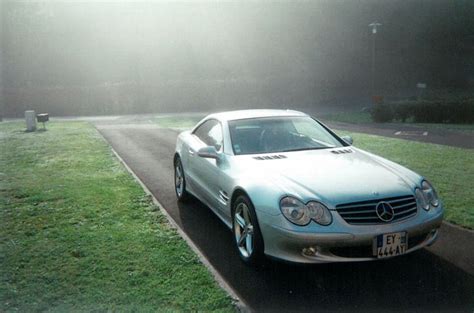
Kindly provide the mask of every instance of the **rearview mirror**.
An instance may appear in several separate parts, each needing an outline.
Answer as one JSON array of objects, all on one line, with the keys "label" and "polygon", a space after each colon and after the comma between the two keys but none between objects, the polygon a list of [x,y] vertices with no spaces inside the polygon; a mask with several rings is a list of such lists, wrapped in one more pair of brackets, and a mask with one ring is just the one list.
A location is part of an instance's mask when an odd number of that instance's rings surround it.
[{"label": "rearview mirror", "polygon": [[220,154],[216,149],[214,146],[206,146],[208,147],[204,147],[198,150],[198,155],[201,157],[205,158],[209,158],[216,159],[216,160],[220,159]]},{"label": "rearview mirror", "polygon": [[347,143],[351,145],[353,144],[353,138],[351,136],[347,135],[346,136],[342,136],[341,139],[342,139]]}]

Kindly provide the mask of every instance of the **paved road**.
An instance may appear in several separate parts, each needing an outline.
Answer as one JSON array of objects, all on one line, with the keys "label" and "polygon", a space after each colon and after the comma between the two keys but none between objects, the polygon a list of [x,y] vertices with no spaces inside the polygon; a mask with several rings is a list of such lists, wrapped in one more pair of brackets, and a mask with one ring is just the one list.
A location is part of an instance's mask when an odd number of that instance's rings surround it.
[{"label": "paved road", "polygon": [[379,124],[375,123],[359,124],[326,121],[326,123],[330,128],[344,131],[365,133],[370,134],[407,140],[438,144],[469,149],[474,149],[474,134],[466,132],[454,131],[442,129],[428,129],[418,126],[413,126],[408,124],[396,123]]},{"label": "paved road", "polygon": [[177,203],[173,189],[173,172],[172,159],[176,135],[175,131],[157,128],[153,125],[137,127],[133,125],[107,125],[101,128],[98,124],[98,129],[125,161],[152,192],[178,224],[203,252],[210,262],[251,309],[258,311],[336,311],[340,312],[349,311],[449,311],[474,312],[474,277],[432,253],[424,250],[394,259],[380,262],[345,264],[331,264],[304,266],[291,265],[270,260],[258,268],[250,268],[241,263],[233,247],[232,234],[213,213],[196,199],[185,205]]}]

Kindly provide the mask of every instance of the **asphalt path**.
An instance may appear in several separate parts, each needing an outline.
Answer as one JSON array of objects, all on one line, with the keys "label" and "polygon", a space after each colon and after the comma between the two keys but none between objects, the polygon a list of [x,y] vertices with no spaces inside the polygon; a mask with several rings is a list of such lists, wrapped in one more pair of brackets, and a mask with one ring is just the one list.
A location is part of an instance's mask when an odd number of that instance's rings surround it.
[{"label": "asphalt path", "polygon": [[361,124],[337,122],[330,121],[326,123],[330,128],[340,130],[351,132],[357,132],[369,134],[400,139],[430,143],[470,149],[474,149],[474,134],[472,133],[442,129],[427,129],[420,126],[413,126],[408,124],[398,123],[371,123]]},{"label": "asphalt path", "polygon": [[200,249],[208,260],[239,296],[252,310],[259,311],[283,312],[308,311],[316,312],[375,311],[421,311],[474,312],[474,276],[471,275],[427,250],[418,251],[408,255],[385,261],[341,264],[297,265],[268,260],[258,268],[249,267],[242,264],[233,245],[232,234],[222,222],[206,207],[195,198],[186,204],[177,203],[174,192],[172,160],[177,132],[172,130],[158,128],[153,125],[144,126],[130,125],[102,125],[98,124],[97,128],[120,156],[148,188],[182,229]]}]

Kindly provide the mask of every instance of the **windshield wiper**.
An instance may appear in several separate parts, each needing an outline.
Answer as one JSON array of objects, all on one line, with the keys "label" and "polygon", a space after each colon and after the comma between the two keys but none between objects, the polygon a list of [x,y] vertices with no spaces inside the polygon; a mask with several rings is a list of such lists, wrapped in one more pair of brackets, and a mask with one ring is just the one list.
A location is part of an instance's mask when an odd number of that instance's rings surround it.
[{"label": "windshield wiper", "polygon": [[324,147],[309,147],[301,148],[291,149],[280,151],[283,152],[290,152],[297,151],[312,150],[327,149],[332,148],[336,148],[333,146],[326,146]]}]

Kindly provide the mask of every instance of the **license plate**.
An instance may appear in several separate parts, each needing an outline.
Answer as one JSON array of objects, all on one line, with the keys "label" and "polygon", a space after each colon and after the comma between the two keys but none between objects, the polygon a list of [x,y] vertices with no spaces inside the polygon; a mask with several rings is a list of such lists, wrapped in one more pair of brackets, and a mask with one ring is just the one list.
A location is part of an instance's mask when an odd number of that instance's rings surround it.
[{"label": "license plate", "polygon": [[373,254],[379,259],[383,258],[387,258],[403,254],[406,252],[408,244],[408,237],[406,232],[398,232],[394,233],[382,234],[374,238]]}]

